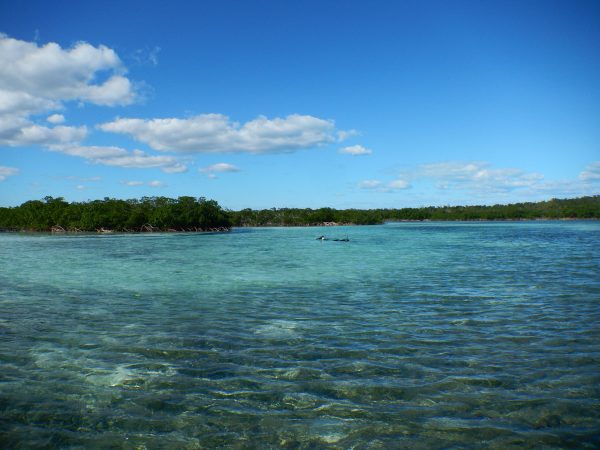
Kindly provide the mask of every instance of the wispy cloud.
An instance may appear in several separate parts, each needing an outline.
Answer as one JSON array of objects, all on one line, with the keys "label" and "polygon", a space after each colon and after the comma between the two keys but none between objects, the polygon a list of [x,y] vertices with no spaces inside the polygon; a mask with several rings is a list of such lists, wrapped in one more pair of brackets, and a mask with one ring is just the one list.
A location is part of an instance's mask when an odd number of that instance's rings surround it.
[{"label": "wispy cloud", "polygon": [[600,182],[600,161],[597,161],[590,164],[581,172],[579,177],[581,181],[588,182]]},{"label": "wispy cloud", "polygon": [[451,161],[438,163],[421,165],[416,174],[416,178],[427,178],[437,181],[439,188],[460,188],[470,190],[504,192],[522,188],[530,187],[538,183],[543,179],[543,174],[528,172],[513,168],[493,168],[488,162],[463,162]]},{"label": "wispy cloud", "polygon": [[161,170],[166,173],[183,173],[188,171],[188,169],[186,165],[182,163],[172,163],[174,164],[167,165],[162,167]]},{"label": "wispy cloud", "polygon": [[122,181],[122,184],[132,187],[140,186],[144,186],[144,185],[152,187],[167,187],[166,183],[163,182],[158,180],[154,180],[146,182],[142,181],[132,180],[130,181]]},{"label": "wispy cloud", "polygon": [[362,180],[357,186],[361,189],[369,189],[367,190],[374,189],[379,189],[384,184],[379,180]]},{"label": "wispy cloud", "polygon": [[543,177],[540,173],[528,172],[513,168],[495,168],[486,162],[470,162],[448,161],[422,165],[415,169],[404,172],[400,178],[387,182],[376,180],[370,180],[359,183],[359,188],[374,190],[381,192],[392,192],[412,188],[412,181],[427,181],[435,183],[437,189],[450,190],[462,190],[480,194],[505,193],[517,190],[530,189],[541,185]]},{"label": "wispy cloud", "polygon": [[245,152],[257,154],[266,153],[281,153],[321,146],[336,141],[336,132],[334,122],[307,115],[292,114],[284,118],[269,119],[261,116],[242,125],[221,114],[205,114],[185,119],[174,118],[150,119],[119,118],[114,121],[99,125],[100,129],[107,132],[126,134],[156,150],[165,151],[195,153],[212,153]]},{"label": "wispy cloud", "polygon": [[401,190],[410,188],[411,186],[409,181],[402,179],[397,179],[388,183],[386,187],[391,190]]},{"label": "wispy cloud", "polygon": [[60,147],[54,148],[53,151],[57,151],[68,155],[81,157],[97,164],[127,168],[160,168],[163,172],[170,173],[186,172],[187,167],[172,156],[160,155],[150,155],[140,150],[129,151],[120,147],[98,146],[78,146],[64,148]]},{"label": "wispy cloud", "polygon": [[355,146],[351,146],[345,147],[339,150],[339,153],[343,154],[347,154],[355,156],[364,155],[368,155],[372,154],[372,150],[364,147],[360,145],[353,145]]},{"label": "wispy cloud", "polygon": [[19,173],[19,169],[11,167],[4,166],[0,166],[0,182],[4,181],[7,177],[16,175]]},{"label": "wispy cloud", "polygon": [[72,176],[67,176],[66,179],[74,180],[78,180],[84,182],[98,182],[102,180],[103,179],[99,176],[86,177]]},{"label": "wispy cloud", "polygon": [[147,48],[139,49],[135,51],[131,54],[131,59],[138,65],[147,65],[158,66],[158,55],[161,51],[161,47],[156,46],[152,48]]},{"label": "wispy cloud", "polygon": [[383,182],[379,180],[367,180],[361,181],[358,185],[359,189],[369,190],[373,190],[379,192],[384,192],[388,193],[393,192],[400,190],[408,189],[412,186],[408,180],[401,179],[397,179],[389,182]]},{"label": "wispy cloud", "polygon": [[353,129],[349,129],[351,130],[340,130],[336,132],[337,140],[338,142],[342,142],[348,139],[348,138],[360,135],[360,131]]},{"label": "wispy cloud", "polygon": [[219,173],[235,172],[239,172],[240,170],[239,168],[231,164],[227,163],[217,163],[204,168],[199,169],[199,172],[206,174],[210,178],[217,178],[216,174]]}]

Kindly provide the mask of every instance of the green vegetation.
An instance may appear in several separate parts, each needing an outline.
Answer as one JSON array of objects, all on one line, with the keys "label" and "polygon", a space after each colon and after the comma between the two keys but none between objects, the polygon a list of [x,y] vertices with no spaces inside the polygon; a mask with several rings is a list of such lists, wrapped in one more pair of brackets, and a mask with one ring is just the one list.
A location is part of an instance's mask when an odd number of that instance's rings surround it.
[{"label": "green vegetation", "polygon": [[356,209],[340,210],[329,208],[311,209],[275,208],[263,210],[246,209],[239,211],[227,211],[222,209],[216,201],[186,196],[175,199],[163,197],[144,197],[140,199],[122,200],[106,198],[102,200],[68,203],[62,198],[47,197],[42,200],[28,201],[17,207],[0,208],[0,229],[10,230],[49,231],[53,228],[75,231],[113,230],[118,231],[195,231],[226,230],[233,226],[298,226],[321,225],[325,223],[350,224],[378,224],[387,221],[420,220],[517,220],[544,219],[600,219],[600,196],[594,196],[571,199],[555,199],[541,202],[486,206],[453,206],[414,208],[360,210]]},{"label": "green vegetation", "polygon": [[145,197],[139,200],[122,200],[106,198],[102,200],[78,203],[68,203],[62,198],[45,197],[43,201],[36,200],[26,202],[15,208],[0,208],[0,228],[11,230],[49,231],[53,228],[74,231],[93,231],[102,230],[125,231],[206,231],[230,228],[230,218],[216,201],[185,196],[174,199],[163,197]]},{"label": "green vegetation", "polygon": [[387,221],[422,220],[518,220],[541,219],[600,219],[600,196],[594,196],[571,199],[554,199],[547,201],[532,203],[521,203],[506,205],[480,206],[453,206],[414,208],[358,210],[359,209],[337,210],[331,208],[311,209],[278,209],[256,210],[246,209],[234,212],[229,212],[233,226],[262,226],[319,225],[325,222],[332,222],[344,224],[378,224]]}]

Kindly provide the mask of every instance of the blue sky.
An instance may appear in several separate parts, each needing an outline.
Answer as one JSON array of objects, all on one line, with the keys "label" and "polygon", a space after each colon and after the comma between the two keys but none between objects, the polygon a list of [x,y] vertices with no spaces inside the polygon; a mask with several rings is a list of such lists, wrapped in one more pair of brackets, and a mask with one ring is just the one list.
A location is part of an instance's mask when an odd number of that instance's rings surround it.
[{"label": "blue sky", "polygon": [[229,208],[311,207],[366,208],[459,204],[493,204],[600,194],[600,3],[596,1],[519,1],[325,1],[19,2],[0,2],[0,205],[10,206],[49,195],[77,202],[105,197],[134,198],[145,196],[206,196]]}]

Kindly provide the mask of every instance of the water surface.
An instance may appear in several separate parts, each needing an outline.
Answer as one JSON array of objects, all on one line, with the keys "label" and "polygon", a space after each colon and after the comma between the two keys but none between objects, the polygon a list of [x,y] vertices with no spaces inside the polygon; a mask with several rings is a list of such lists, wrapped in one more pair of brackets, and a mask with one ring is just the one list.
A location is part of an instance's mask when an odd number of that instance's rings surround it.
[{"label": "water surface", "polygon": [[[226,234],[49,235],[0,234],[0,447],[233,448],[523,448],[597,448],[600,444],[600,222],[522,222],[516,223],[401,223],[367,227],[238,229]],[[350,242],[316,241],[318,235],[349,238]]]}]

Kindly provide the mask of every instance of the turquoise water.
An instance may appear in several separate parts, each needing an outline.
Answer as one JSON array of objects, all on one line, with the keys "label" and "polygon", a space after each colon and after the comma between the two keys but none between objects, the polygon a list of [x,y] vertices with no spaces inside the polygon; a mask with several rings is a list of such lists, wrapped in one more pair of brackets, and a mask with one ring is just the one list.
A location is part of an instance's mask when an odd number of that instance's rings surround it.
[{"label": "turquoise water", "polygon": [[[600,222],[520,222],[516,223],[401,223],[367,227],[243,229],[224,234],[48,235],[0,234],[0,448],[71,447],[86,448],[521,448],[597,448],[600,444]],[[350,238],[350,242],[316,241],[320,235]]]}]

